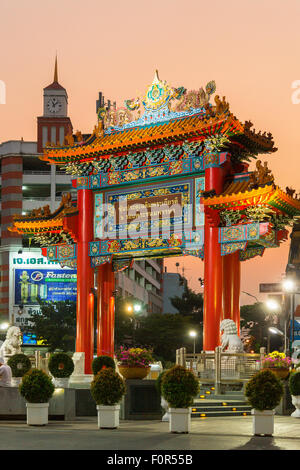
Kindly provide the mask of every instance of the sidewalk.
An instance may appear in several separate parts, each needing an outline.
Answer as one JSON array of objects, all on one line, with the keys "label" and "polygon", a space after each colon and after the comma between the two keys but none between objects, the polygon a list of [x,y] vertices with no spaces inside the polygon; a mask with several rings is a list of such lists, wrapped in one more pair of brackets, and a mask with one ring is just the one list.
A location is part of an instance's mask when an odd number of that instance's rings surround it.
[{"label": "sidewalk", "polygon": [[168,423],[157,421],[121,421],[118,430],[101,430],[97,428],[97,417],[78,418],[73,422],[51,421],[47,426],[39,427],[27,426],[24,421],[0,421],[0,450],[128,450],[283,450],[300,450],[300,420],[289,416],[275,416],[275,431],[273,437],[262,437],[252,436],[252,416],[239,417],[200,419],[196,418],[192,419],[191,432],[187,434],[170,434]]}]

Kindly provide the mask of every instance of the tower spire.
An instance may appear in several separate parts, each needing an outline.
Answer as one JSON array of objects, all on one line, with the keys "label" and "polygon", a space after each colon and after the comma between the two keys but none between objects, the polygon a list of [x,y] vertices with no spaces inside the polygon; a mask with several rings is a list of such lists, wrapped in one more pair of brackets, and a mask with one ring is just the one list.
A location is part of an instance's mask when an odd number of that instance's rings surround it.
[{"label": "tower spire", "polygon": [[57,58],[57,53],[56,55],[55,62],[54,77],[54,82],[58,82],[58,73]]}]

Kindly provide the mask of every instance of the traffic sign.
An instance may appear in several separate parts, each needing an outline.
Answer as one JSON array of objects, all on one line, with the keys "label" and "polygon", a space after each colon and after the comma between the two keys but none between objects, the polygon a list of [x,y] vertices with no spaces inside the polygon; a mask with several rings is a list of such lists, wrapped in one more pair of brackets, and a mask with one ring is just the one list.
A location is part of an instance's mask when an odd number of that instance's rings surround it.
[{"label": "traffic sign", "polygon": [[259,285],[259,292],[264,293],[282,293],[283,289],[282,288],[282,284],[280,283],[262,283],[260,284]]}]

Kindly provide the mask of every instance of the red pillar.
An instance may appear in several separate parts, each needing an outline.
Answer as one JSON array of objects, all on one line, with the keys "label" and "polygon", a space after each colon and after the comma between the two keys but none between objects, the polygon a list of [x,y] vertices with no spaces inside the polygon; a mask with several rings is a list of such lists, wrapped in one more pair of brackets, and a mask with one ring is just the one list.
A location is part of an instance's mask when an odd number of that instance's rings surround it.
[{"label": "red pillar", "polygon": [[223,279],[222,260],[220,249],[220,245],[218,242],[218,227],[210,227],[206,222],[205,227],[205,236],[204,259],[205,263],[204,268],[204,302],[203,319],[204,323],[203,334],[203,347],[204,351],[213,351],[219,344],[219,340],[220,334],[219,329],[220,321],[222,317],[222,283]]},{"label": "red pillar", "polygon": [[93,359],[94,337],[94,300],[92,292],[94,286],[93,269],[92,270],[89,254],[89,243],[93,238],[93,195],[92,190],[86,189],[80,189],[78,192],[78,205],[79,215],[77,253],[77,315],[76,348],[76,352],[85,352],[85,374],[92,374],[91,364]]},{"label": "red pillar", "polygon": [[233,253],[223,257],[223,318],[233,320],[236,324],[239,333],[240,323],[240,304],[239,306],[240,298],[240,266],[239,251]]},{"label": "red pillar", "polygon": [[[203,318],[204,322],[203,335],[203,347],[204,351],[210,351],[215,349],[219,344],[220,333],[219,328],[220,322],[223,316],[223,262],[221,254],[221,247],[218,238],[218,214],[210,214],[206,210],[205,215],[204,252],[204,305]],[[224,181],[225,169],[218,164],[218,156],[209,154],[205,160],[205,191],[214,190],[219,194],[223,191]]]},{"label": "red pillar", "polygon": [[97,355],[107,355],[113,357],[114,355],[114,332],[115,310],[115,303],[114,292],[115,286],[114,273],[112,269],[112,263],[105,263],[104,265],[98,268],[97,287],[98,285],[98,310],[97,333]]}]

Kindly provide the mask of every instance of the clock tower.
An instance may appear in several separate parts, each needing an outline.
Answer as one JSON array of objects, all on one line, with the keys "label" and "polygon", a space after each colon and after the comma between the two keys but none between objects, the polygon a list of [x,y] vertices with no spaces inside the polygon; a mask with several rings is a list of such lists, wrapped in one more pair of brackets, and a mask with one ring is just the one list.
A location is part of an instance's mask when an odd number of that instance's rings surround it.
[{"label": "clock tower", "polygon": [[42,153],[44,147],[48,144],[63,145],[66,135],[72,133],[73,129],[71,121],[68,115],[68,96],[65,88],[60,85],[58,81],[58,75],[57,56],[55,60],[54,78],[53,83],[44,88],[43,107],[43,116],[37,117],[38,123],[37,130],[38,134],[37,143],[37,147],[38,153]]}]

